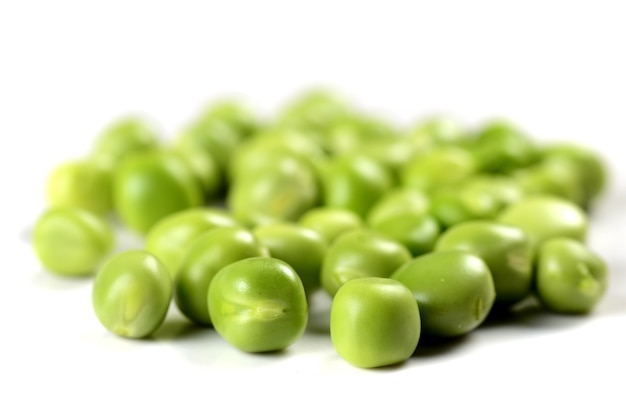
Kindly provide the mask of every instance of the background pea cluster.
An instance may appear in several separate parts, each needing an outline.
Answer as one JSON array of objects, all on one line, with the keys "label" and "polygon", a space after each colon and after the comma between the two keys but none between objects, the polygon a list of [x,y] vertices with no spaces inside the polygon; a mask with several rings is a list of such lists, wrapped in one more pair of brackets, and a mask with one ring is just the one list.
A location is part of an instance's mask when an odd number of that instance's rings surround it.
[{"label": "background pea cluster", "polygon": [[[554,313],[584,314],[590,312],[606,292],[608,273],[605,262],[585,244],[592,208],[606,187],[607,171],[600,155],[573,142],[542,143],[505,120],[495,120],[471,127],[443,115],[424,118],[404,128],[367,112],[329,91],[311,90],[286,103],[271,120],[263,119],[241,102],[227,99],[213,102],[171,140],[164,140],[148,121],[135,117],[120,119],[103,129],[84,158],[63,162],[50,173],[46,185],[47,207],[33,230],[33,248],[42,265],[52,273],[65,276],[95,276],[92,297],[94,313],[105,328],[118,335],[133,338],[149,337],[164,321],[172,300],[181,313],[196,325],[212,327],[233,346],[248,352],[276,351],[289,347],[304,334],[317,291],[332,299],[328,328],[336,353],[355,366],[368,368],[400,363],[412,356],[421,338],[448,339],[468,334],[496,313],[505,313],[531,301]],[[116,232],[121,226],[140,236],[144,247],[116,252]]]}]

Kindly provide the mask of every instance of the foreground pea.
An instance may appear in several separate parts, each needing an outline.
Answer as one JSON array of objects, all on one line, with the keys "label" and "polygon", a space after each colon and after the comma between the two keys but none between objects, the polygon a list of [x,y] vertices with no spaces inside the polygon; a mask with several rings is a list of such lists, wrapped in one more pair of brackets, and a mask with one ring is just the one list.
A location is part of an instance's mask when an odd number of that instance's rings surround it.
[{"label": "foreground pea", "polygon": [[364,368],[371,368],[397,364],[405,361],[414,353],[419,341],[421,328],[418,304],[409,289],[397,281],[385,278],[370,277],[349,281],[339,289],[332,302],[330,318],[330,333],[333,346],[340,356],[353,365]]},{"label": "foreground pea", "polygon": [[232,227],[222,227],[211,229],[194,240],[181,262],[174,280],[174,298],[177,306],[183,315],[199,325],[210,325],[212,322],[207,303],[207,295],[209,286],[216,273],[224,267],[236,261],[251,257],[269,256],[268,250],[259,242],[249,230],[239,226]]},{"label": "foreground pea", "polygon": [[134,338],[142,338],[148,336],[158,329],[164,320],[170,305],[172,294],[172,280],[167,271],[160,261],[149,253],[142,250],[130,250],[118,254],[112,258],[105,264],[96,277],[92,291],[92,300],[94,312],[102,325],[112,333],[125,337]]},{"label": "foreground pea", "polygon": [[602,298],[608,286],[607,266],[600,256],[593,252],[581,242],[573,239],[565,238],[553,238],[544,242],[540,247],[538,253],[536,277],[536,293],[542,304],[552,311],[563,313],[581,314],[590,312]]},{"label": "foreground pea", "polygon": [[490,270],[483,260],[474,254],[456,250],[429,253],[415,258],[398,269],[390,278],[404,284],[413,294],[419,306],[421,322],[422,334],[434,337],[453,337],[468,333],[478,327],[487,317],[494,303],[496,294]]},{"label": "foreground pea", "polygon": [[227,211],[211,207],[198,207],[181,211],[168,216],[157,222],[149,231],[145,239],[145,249],[152,253],[163,262],[173,277],[176,273],[180,263],[193,241],[208,230],[219,227],[236,226],[237,222]]},{"label": "foreground pea", "polygon": [[105,220],[89,211],[83,209],[66,207],[64,208],[52,208],[46,211],[38,220],[34,228],[32,239],[35,252],[39,260],[46,270],[56,274],[70,276],[84,276],[93,274],[113,249],[115,238],[112,227]]},{"label": "foreground pea", "polygon": [[321,280],[322,286],[330,296],[334,296],[339,288],[348,281],[359,278],[368,277],[378,277],[385,278],[389,277],[401,266],[412,259],[412,255],[406,246],[384,235],[369,229],[356,229],[343,234],[334,241],[328,248],[322,264]]},{"label": "foreground pea", "polygon": [[436,246],[435,251],[458,250],[465,250],[478,256],[486,263],[490,270],[493,278],[496,295],[496,303],[501,306],[509,306],[527,296],[530,292],[532,279],[533,249],[530,240],[522,230],[516,227],[485,220],[474,220],[458,224],[445,231],[438,240]]},{"label": "foreground pea", "polygon": [[237,261],[221,269],[213,278],[208,291],[209,312],[217,332],[232,345],[246,352],[265,352],[285,349],[298,340],[304,332],[308,318],[308,310],[304,287],[296,272],[286,263],[279,259],[258,257]]}]

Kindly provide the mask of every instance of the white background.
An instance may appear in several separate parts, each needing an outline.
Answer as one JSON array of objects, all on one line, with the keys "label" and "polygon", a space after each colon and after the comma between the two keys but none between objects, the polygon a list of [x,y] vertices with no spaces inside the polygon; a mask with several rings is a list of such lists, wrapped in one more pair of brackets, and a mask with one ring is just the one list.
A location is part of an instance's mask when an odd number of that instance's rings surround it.
[{"label": "white background", "polygon": [[[461,1],[321,1],[89,2],[0,0],[0,161],[2,192],[2,277],[0,281],[0,414],[238,414],[247,411],[264,414],[356,414],[370,411],[409,414],[625,414],[626,332],[625,191],[624,151],[626,102],[626,16],[618,1],[465,2]],[[448,111],[472,125],[497,115],[512,119],[539,140],[571,139],[598,149],[611,167],[611,184],[594,213],[589,244],[609,262],[611,284],[605,299],[589,317],[566,317],[529,314],[503,324],[486,326],[446,348],[423,350],[401,367],[361,371],[338,358],[327,335],[311,332],[282,354],[248,355],[233,349],[210,330],[194,330],[174,312],[152,341],[129,341],[107,334],[91,313],[91,280],[64,279],[43,273],[24,236],[43,208],[43,185],[48,171],[59,162],[84,155],[100,129],[114,118],[134,112],[152,118],[169,138],[205,103],[224,96],[241,96],[262,114],[271,114],[286,100],[307,87],[331,86],[361,105],[405,125],[430,112]]]}]

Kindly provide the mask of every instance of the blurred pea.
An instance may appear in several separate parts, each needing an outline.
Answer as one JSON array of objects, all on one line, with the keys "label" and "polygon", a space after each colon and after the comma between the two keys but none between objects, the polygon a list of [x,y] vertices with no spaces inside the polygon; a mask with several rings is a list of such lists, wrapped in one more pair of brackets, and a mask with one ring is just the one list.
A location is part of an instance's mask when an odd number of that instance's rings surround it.
[{"label": "blurred pea", "polygon": [[478,167],[472,154],[467,150],[463,148],[454,146],[441,146],[432,149],[427,152],[417,156],[406,164],[401,174],[401,182],[404,187],[414,188],[429,192],[442,186],[456,184],[476,173]]}]

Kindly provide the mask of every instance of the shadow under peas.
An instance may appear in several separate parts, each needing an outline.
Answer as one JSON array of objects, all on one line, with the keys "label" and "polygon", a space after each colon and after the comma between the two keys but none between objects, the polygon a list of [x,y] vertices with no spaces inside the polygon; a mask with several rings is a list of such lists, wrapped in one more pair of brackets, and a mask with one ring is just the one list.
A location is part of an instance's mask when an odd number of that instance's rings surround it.
[{"label": "shadow under peas", "polygon": [[202,326],[192,322],[184,317],[178,316],[174,317],[168,316],[159,328],[148,338],[157,341],[167,341],[185,339],[196,339],[201,337],[209,331],[215,331],[211,326]]},{"label": "shadow under peas", "polygon": [[411,358],[421,359],[422,358],[428,358],[445,354],[449,354],[453,350],[459,348],[467,342],[470,334],[467,334],[459,336],[446,338],[442,337],[435,337],[422,334],[418,344]]}]

